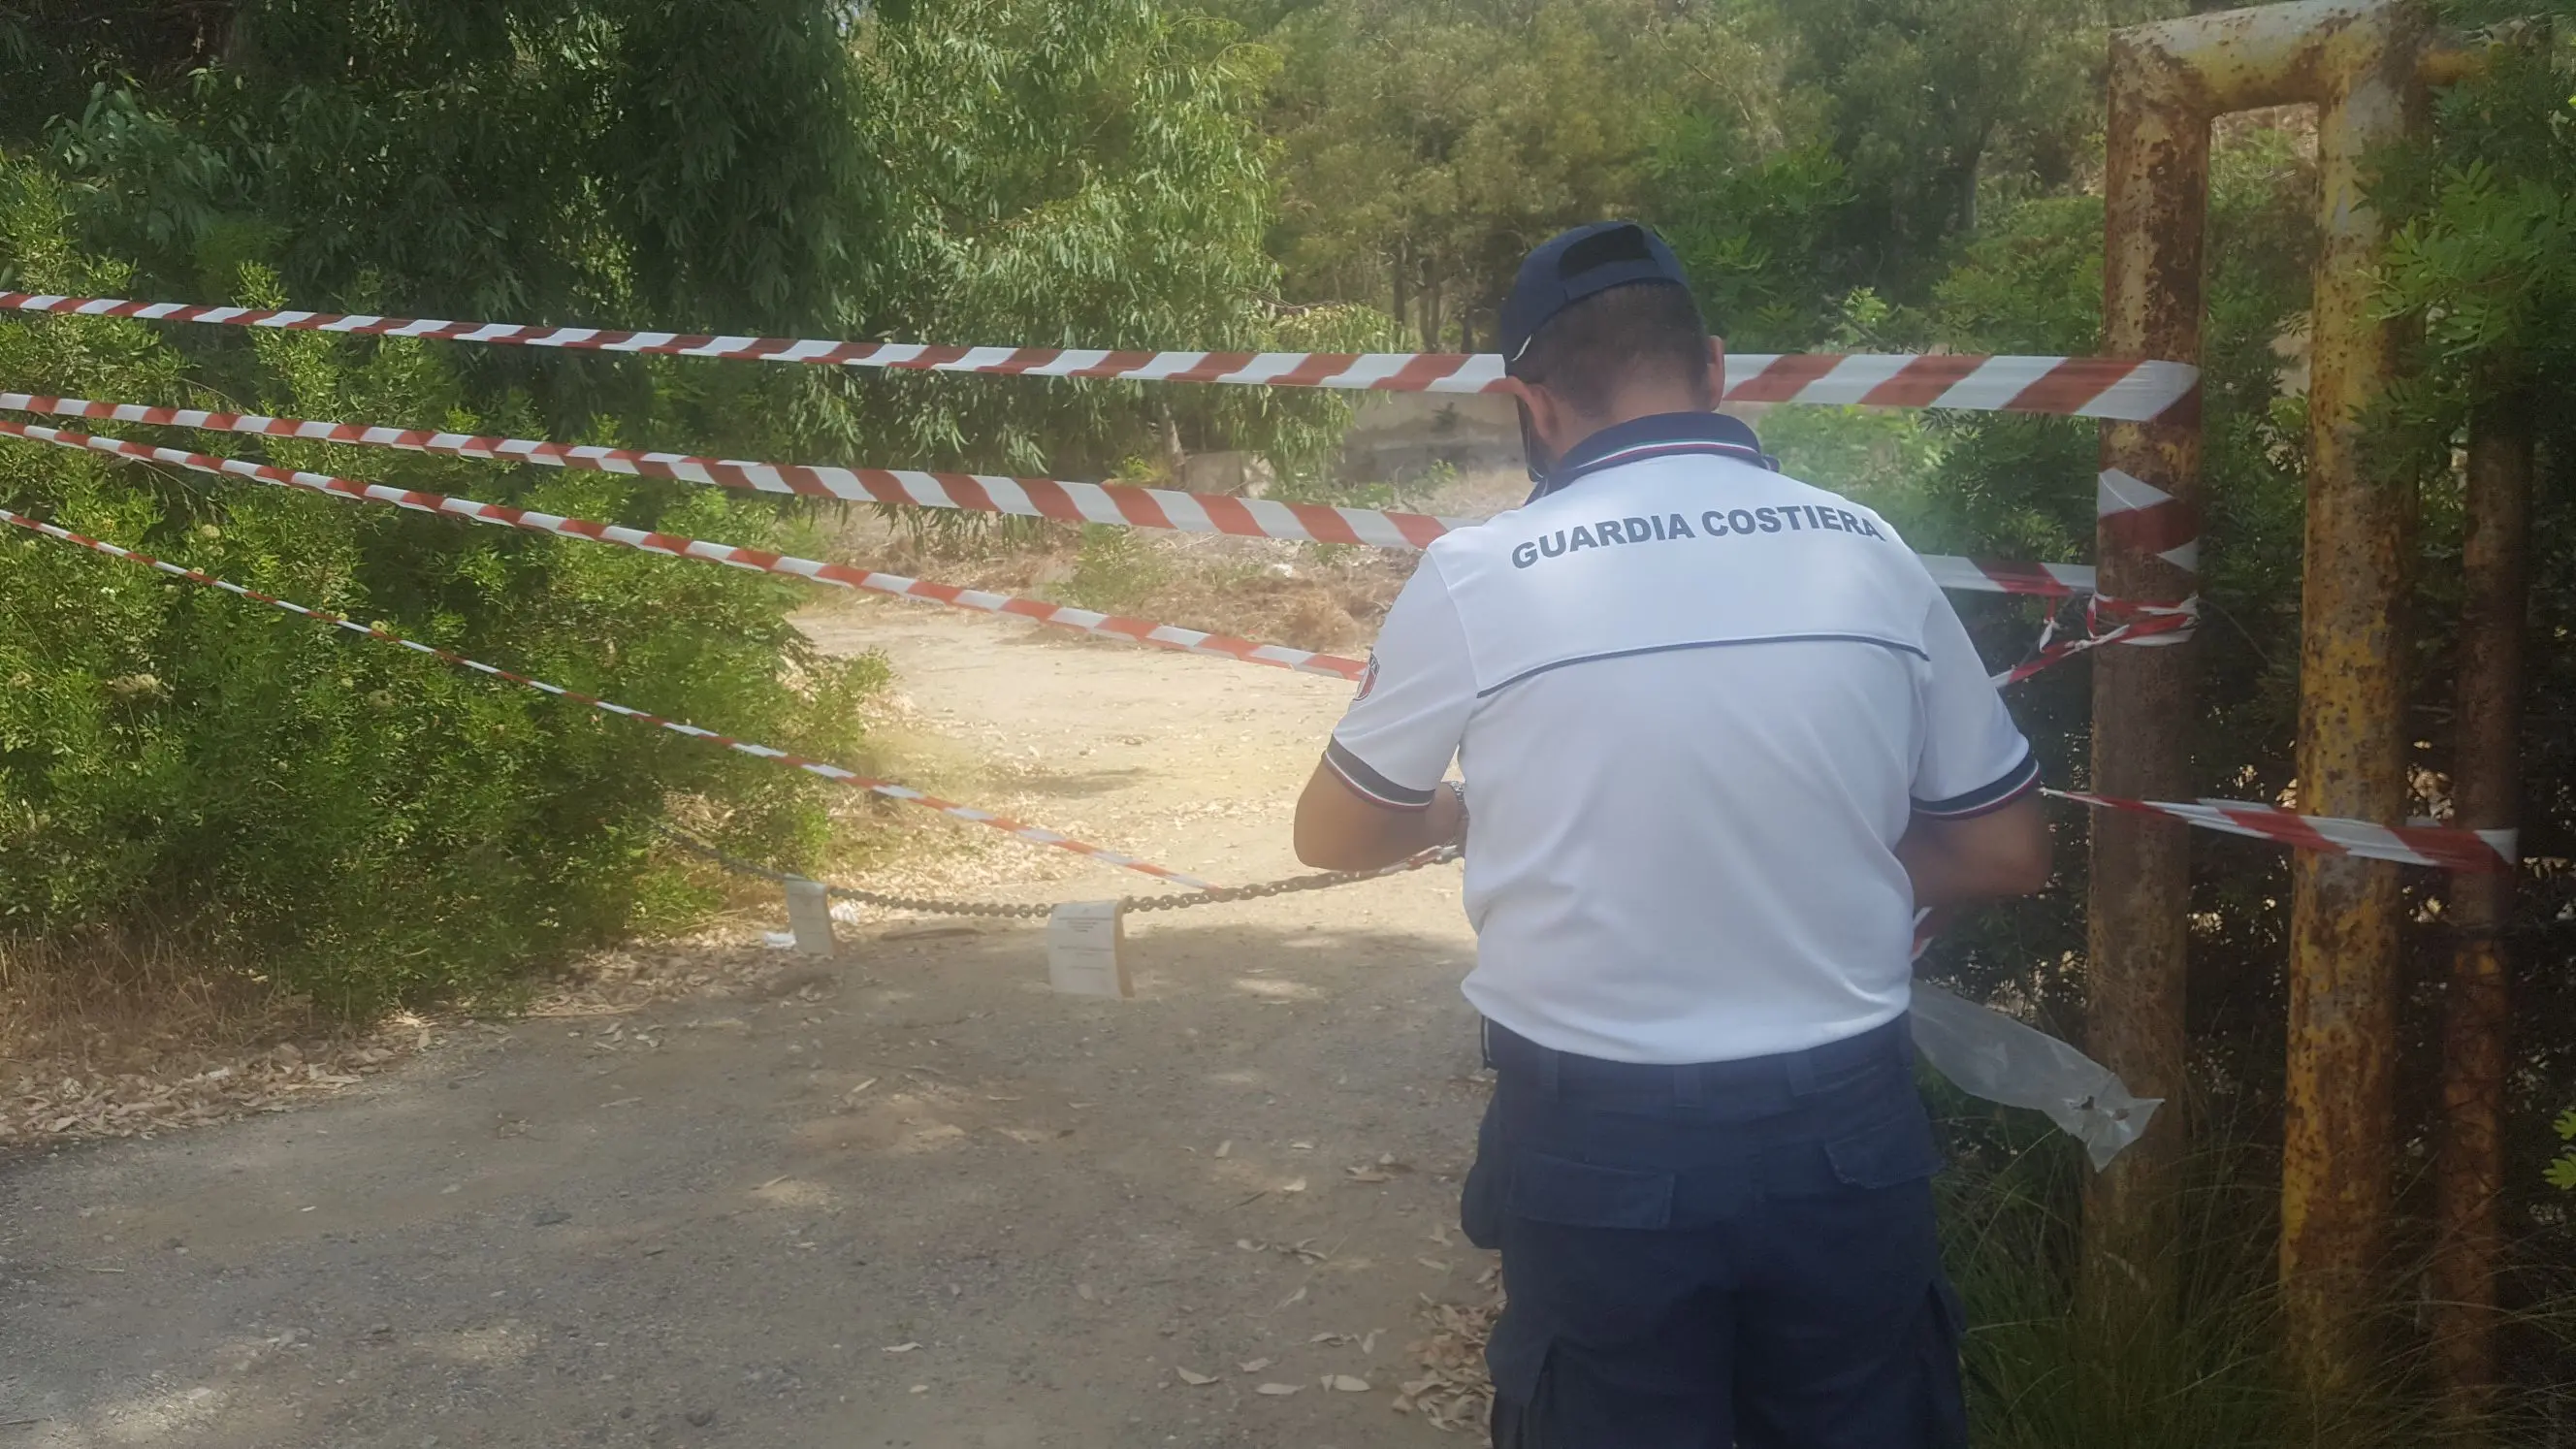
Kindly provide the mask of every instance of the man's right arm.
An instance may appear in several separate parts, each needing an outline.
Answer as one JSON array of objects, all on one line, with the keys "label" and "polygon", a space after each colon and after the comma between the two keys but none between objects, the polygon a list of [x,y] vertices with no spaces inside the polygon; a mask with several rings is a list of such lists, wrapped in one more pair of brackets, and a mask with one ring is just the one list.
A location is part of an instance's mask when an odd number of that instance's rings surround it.
[{"label": "man's right arm", "polygon": [[1917,908],[1941,909],[2033,894],[2045,888],[2052,874],[2052,838],[2037,794],[2024,794],[1989,812],[1956,819],[1918,814],[1894,850],[1913,884]]}]

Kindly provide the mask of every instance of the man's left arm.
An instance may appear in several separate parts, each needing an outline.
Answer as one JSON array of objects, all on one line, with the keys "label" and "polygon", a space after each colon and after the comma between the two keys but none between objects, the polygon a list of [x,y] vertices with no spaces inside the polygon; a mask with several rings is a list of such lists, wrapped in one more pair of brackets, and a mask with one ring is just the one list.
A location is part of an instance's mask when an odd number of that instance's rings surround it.
[{"label": "man's left arm", "polygon": [[1296,810],[1294,836],[1297,857],[1306,865],[1332,871],[1369,870],[1397,863],[1423,851],[1462,841],[1467,817],[1461,796],[1444,787],[1421,809],[1386,806],[1362,794],[1328,761],[1319,763],[1301,794]]},{"label": "man's left arm", "polygon": [[2039,765],[1946,597],[1934,592],[1924,635],[1929,658],[1924,732],[1913,780],[1913,813],[1909,828],[1894,848],[1912,883],[1917,907],[1949,908],[2035,893],[2045,888],[2051,876],[2053,843],[2038,797]]},{"label": "man's left arm", "polygon": [[1301,862],[1328,870],[1373,870],[1462,838],[1466,810],[1458,792],[1441,784],[1475,701],[1474,679],[1464,631],[1435,560],[1426,557],[1388,614],[1358,696],[1337,728],[1297,805],[1293,840]]}]

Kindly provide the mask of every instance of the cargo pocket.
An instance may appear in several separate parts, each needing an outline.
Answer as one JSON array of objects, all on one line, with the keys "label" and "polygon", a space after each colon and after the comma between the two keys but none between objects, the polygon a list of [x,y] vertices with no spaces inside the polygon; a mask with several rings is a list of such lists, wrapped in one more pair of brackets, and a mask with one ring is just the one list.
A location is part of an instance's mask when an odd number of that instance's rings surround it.
[{"label": "cargo pocket", "polygon": [[1575,1227],[1658,1230],[1670,1227],[1676,1182],[1672,1173],[1596,1165],[1537,1153],[1516,1154],[1511,1168],[1507,1204],[1510,1216],[1536,1222]]},{"label": "cargo pocket", "polygon": [[1930,1177],[1944,1166],[1944,1159],[1933,1137],[1928,1115],[1917,1106],[1871,1128],[1831,1141],[1825,1148],[1836,1178],[1846,1186],[1865,1189],[1887,1188]]},{"label": "cargo pocket", "polygon": [[1924,1441],[1928,1449],[1968,1449],[1969,1435],[1961,1362],[1966,1327],[1964,1305],[1947,1279],[1936,1274],[1925,1314],[1920,1346],[1919,1374],[1926,1426]]},{"label": "cargo pocket", "polygon": [[1478,1249],[1495,1250],[1501,1245],[1504,1204],[1503,1188],[1508,1169],[1500,1143],[1499,1113],[1499,1099],[1490,1100],[1479,1128],[1477,1154],[1461,1188],[1460,1225],[1467,1240]]},{"label": "cargo pocket", "polygon": [[1499,1385],[1489,1411],[1489,1435],[1493,1449],[1566,1449],[1549,1427],[1553,1416],[1552,1393],[1554,1359],[1552,1355],[1543,1360],[1525,1399],[1502,1391]]}]

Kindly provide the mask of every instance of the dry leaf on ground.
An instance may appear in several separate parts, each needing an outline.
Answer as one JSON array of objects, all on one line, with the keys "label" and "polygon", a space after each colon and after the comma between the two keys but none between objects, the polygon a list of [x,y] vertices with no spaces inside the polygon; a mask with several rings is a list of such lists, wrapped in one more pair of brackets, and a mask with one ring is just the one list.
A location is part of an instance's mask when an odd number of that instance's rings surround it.
[{"label": "dry leaf on ground", "polygon": [[1402,1412],[1420,1412],[1431,1425],[1444,1431],[1482,1432],[1489,1418],[1493,1394],[1483,1350],[1502,1305],[1499,1297],[1484,1304],[1450,1304],[1424,1300],[1423,1316],[1431,1323],[1431,1334],[1410,1347],[1425,1373],[1400,1385],[1393,1407]]}]

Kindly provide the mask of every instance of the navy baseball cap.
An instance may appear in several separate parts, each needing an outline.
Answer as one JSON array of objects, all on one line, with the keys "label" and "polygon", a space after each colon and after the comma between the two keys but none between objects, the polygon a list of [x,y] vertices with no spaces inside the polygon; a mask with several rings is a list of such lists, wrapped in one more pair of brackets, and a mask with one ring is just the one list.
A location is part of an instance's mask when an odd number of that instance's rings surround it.
[{"label": "navy baseball cap", "polygon": [[1621,286],[1659,282],[1688,289],[1688,277],[1670,247],[1648,227],[1630,221],[1609,221],[1584,226],[1559,234],[1532,251],[1523,262],[1500,311],[1501,347],[1508,373],[1517,365],[1532,339],[1556,315],[1575,302]]}]

